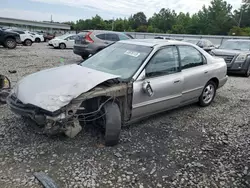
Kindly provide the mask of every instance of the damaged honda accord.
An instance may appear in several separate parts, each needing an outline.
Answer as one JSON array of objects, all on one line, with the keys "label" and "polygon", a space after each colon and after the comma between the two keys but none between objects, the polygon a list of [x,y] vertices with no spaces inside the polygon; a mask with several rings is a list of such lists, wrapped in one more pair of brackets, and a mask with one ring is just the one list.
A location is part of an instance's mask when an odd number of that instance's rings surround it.
[{"label": "damaged honda accord", "polygon": [[121,127],[151,115],[192,103],[198,102],[202,106],[206,106],[210,105],[216,95],[216,90],[224,85],[227,81],[227,67],[224,59],[212,56],[201,49],[192,44],[178,41],[147,39],[135,39],[133,40],[120,41],[108,47],[79,64],[66,65],[41,71],[27,76],[22,79],[15,85],[7,99],[7,104],[13,112],[26,118],[31,120],[33,126],[37,127],[44,133],[48,134],[63,133],[72,138],[76,136],[86,124],[95,124],[103,128],[104,132],[105,144],[110,147],[119,143]]}]

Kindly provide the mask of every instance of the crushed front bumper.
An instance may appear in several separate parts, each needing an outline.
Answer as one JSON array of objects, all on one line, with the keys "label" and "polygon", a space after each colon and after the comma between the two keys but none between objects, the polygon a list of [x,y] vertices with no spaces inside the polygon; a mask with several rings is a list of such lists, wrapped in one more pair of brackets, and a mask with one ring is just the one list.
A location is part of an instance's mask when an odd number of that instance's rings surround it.
[{"label": "crushed front bumper", "polygon": [[[7,98],[7,103],[10,109],[16,114],[29,119],[32,124],[40,129],[40,133],[51,134],[53,135],[59,133],[64,133],[71,138],[76,136],[82,129],[77,118],[74,117],[75,111],[73,111],[70,107],[66,109],[67,108],[63,108],[55,112],[48,112],[42,109],[32,105],[27,104],[23,104],[15,95],[16,94],[10,94]],[[79,104],[72,104],[71,108],[72,107]]]}]

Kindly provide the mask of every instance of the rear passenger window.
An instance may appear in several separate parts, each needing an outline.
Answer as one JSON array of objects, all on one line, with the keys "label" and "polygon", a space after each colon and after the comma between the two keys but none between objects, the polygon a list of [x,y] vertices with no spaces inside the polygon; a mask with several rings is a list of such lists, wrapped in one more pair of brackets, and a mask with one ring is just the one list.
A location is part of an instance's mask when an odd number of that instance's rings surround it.
[{"label": "rear passenger window", "polygon": [[126,40],[131,39],[127,36],[122,34],[119,34],[119,39],[122,40]]},{"label": "rear passenger window", "polygon": [[205,57],[203,57],[203,56],[198,50],[191,46],[180,46],[178,47],[180,52],[181,63],[182,69],[192,68],[193,67],[200,66],[207,63],[206,62]]},{"label": "rear passenger window", "polygon": [[100,34],[96,35],[96,37],[102,40],[106,40],[105,34]]},{"label": "rear passenger window", "polygon": [[119,39],[117,35],[115,34],[107,33],[106,36],[106,40],[111,41],[119,41]]}]

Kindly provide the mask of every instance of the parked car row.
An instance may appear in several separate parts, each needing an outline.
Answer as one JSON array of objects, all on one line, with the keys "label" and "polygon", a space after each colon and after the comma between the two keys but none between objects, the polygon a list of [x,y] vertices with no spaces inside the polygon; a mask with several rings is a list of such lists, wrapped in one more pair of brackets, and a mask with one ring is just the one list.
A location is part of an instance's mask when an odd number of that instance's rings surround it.
[{"label": "parked car row", "polygon": [[43,42],[48,41],[55,37],[52,35],[46,34],[42,34],[35,32],[28,31],[26,30],[22,30],[14,28],[0,28],[0,45],[1,45],[7,48],[12,49],[16,48],[17,44],[22,44],[25,46],[30,46],[35,42]]}]

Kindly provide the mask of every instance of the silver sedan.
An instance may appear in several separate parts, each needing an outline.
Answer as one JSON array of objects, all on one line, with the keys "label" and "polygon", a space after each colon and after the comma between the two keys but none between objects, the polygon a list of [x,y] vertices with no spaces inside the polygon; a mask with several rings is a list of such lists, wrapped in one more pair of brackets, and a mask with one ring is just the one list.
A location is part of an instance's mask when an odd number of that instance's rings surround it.
[{"label": "silver sedan", "polygon": [[23,78],[13,89],[7,100],[8,105],[12,111],[32,121],[34,126],[39,127],[43,133],[48,133],[63,132],[70,137],[74,137],[81,131],[83,126],[87,124],[96,124],[103,128],[105,143],[110,146],[118,143],[122,125],[129,124],[140,119],[157,113],[175,108],[192,103],[198,102],[202,106],[207,106],[211,104],[216,94],[216,90],[224,85],[227,81],[227,67],[224,59],[211,56],[203,50],[195,45],[188,43],[178,41],[147,39],[133,39],[129,40],[120,41],[108,47],[79,64],[68,65],[41,71]]}]

